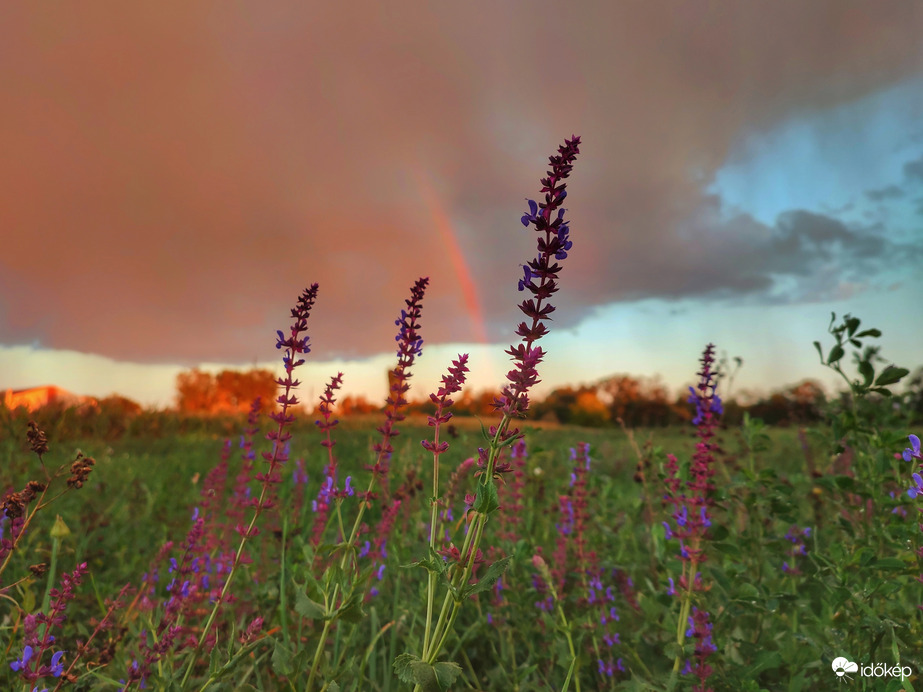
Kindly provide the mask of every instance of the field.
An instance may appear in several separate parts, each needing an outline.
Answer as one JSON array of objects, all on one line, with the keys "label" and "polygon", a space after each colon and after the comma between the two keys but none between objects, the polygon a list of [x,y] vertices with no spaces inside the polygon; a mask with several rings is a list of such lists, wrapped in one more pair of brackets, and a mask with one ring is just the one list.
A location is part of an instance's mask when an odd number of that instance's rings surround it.
[{"label": "field", "polygon": [[292,324],[276,338],[285,370],[275,403],[255,401],[248,419],[190,424],[165,415],[140,417],[112,440],[67,438],[70,412],[2,411],[3,515],[0,519],[0,640],[7,664],[0,669],[3,690],[363,690],[725,690],[914,689],[921,673],[923,534],[915,502],[922,493],[918,394],[891,391],[909,372],[884,360],[876,341],[882,334],[849,315],[832,319],[817,347],[820,365],[839,373],[848,389],[823,407],[821,422],[772,429],[746,414],[740,424],[725,423],[721,372],[710,343],[690,366],[689,425],[649,430],[589,429],[530,423],[529,396],[545,354],[539,346],[571,241],[560,203],[580,138],[572,138],[552,158],[541,206],[531,200],[521,222],[538,232],[537,256],[523,266],[520,341],[508,349],[513,364],[490,419],[451,418],[452,398],[465,386],[467,356],[458,355],[431,398],[431,414],[416,420],[405,415],[413,365],[422,348],[421,315],[427,278],[415,282],[397,321],[397,360],[383,412],[373,417],[336,420],[338,376],[330,378],[315,416],[299,415],[297,369],[308,352],[308,318],[318,286],[306,288],[291,311]]},{"label": "field", "polygon": [[[673,510],[662,501],[666,450],[690,460],[696,443],[695,427],[633,431],[648,466],[648,490],[634,478],[639,458],[624,431],[527,425],[519,524],[490,517],[487,562],[505,554],[513,558],[496,586],[476,594],[461,612],[443,658],[461,665],[452,689],[560,689],[566,682],[582,689],[667,689],[675,657],[695,662],[696,637],[675,641],[679,599],[667,593],[683,574],[676,543],[663,540]],[[915,577],[918,536],[908,499],[866,492],[856,478],[856,461],[830,455],[830,428],[780,428],[748,446],[743,429],[718,430],[715,507],[696,605],[708,609],[715,650],[709,684],[716,689],[828,689],[836,682],[829,663],[844,652],[859,661],[885,661],[918,670],[919,620],[915,607],[923,592]],[[132,590],[84,655],[76,689],[111,689],[127,676],[145,631],[154,632],[165,611],[171,556],[182,562],[193,509],[207,504],[210,471],[219,466],[225,441],[213,434],[53,442],[45,459],[71,458],[77,449],[97,460],[86,486],[57,500],[53,510],[39,513],[19,548],[11,582],[27,576],[26,563],[56,563],[56,577],[85,561],[89,572],[69,604],[55,644],[74,652],[106,612],[106,602],[126,584],[150,588],[149,600],[136,600]],[[195,690],[214,677],[209,689],[304,689],[321,621],[298,596],[312,571],[323,589],[323,571],[310,537],[317,517],[310,504],[319,491],[328,454],[312,421],[298,421],[292,432],[290,466],[308,469],[307,484],[297,483],[289,469],[279,486],[279,504],[263,516],[264,531],[249,542],[252,563],[243,565],[232,590],[238,600],[224,605],[217,645],[194,669]],[[425,558],[429,515],[426,490],[411,483],[389,534],[381,581],[359,562],[363,594],[356,617],[336,621],[322,650],[319,677],[331,689],[403,690],[391,666],[398,654],[420,650],[427,572],[407,565]],[[423,420],[407,420],[394,444],[393,486],[408,478],[430,483],[432,456],[419,443],[433,433]],[[340,478],[368,476],[369,450],[379,435],[372,420],[349,419],[336,428]],[[597,558],[581,557],[561,497],[575,498],[571,448],[590,443],[590,471],[586,475],[586,509],[580,530]],[[484,441],[477,421],[462,418],[439,465],[445,479]],[[24,436],[3,441],[3,468],[16,469],[15,487],[33,477],[37,463]],[[580,575],[582,558],[598,575],[619,617],[605,624]],[[147,688],[168,690],[182,674],[183,648],[153,666]],[[50,583],[46,576],[19,581],[14,595],[27,611],[40,604]],[[549,594],[531,560],[540,550],[550,567],[560,612],[537,607]],[[195,634],[208,610],[205,593],[183,605],[180,626]],[[3,629],[9,661],[17,658],[22,622],[7,610]],[[231,484],[242,464],[239,435],[226,462]],[[245,647],[237,639],[255,617],[264,619],[258,635]],[[214,501],[215,514],[206,518],[206,530],[220,533],[227,519]],[[882,473],[898,481],[907,464],[893,460]],[[614,674],[600,673],[603,648],[613,655]],[[345,518],[355,515],[358,503],[354,495],[341,500]],[[381,528],[381,511],[366,515],[371,537]],[[17,689],[14,671],[6,669],[4,689]],[[98,669],[92,661],[105,658],[111,640],[113,660]],[[53,539],[56,514],[69,530]],[[454,520],[462,516],[462,499],[456,495]],[[601,640],[610,632],[618,638],[610,649]],[[234,667],[224,681],[220,672],[229,659]],[[688,686],[695,680],[686,674],[674,684]],[[142,582],[156,569],[160,580]],[[867,689],[886,689],[879,680]]]}]

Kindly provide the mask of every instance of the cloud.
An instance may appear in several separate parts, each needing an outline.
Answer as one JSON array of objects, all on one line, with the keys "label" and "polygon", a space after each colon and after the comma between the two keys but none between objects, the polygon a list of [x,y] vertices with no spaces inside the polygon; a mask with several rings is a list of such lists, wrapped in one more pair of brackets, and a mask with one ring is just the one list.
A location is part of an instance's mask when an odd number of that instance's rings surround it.
[{"label": "cloud", "polygon": [[903,169],[904,175],[907,180],[912,183],[923,182],[923,159],[919,159],[906,163]]},{"label": "cloud", "polygon": [[918,73],[920,15],[908,6],[877,4],[874,10],[837,0],[785,6],[747,4],[716,14],[707,4],[595,3],[565,14],[553,3],[401,3],[387,12],[369,0],[355,3],[240,5],[216,13],[194,5],[179,13],[173,5],[62,8],[51,15],[26,4],[8,11],[0,32],[0,74],[5,106],[0,111],[0,220],[0,341],[33,343],[146,363],[247,362],[263,358],[301,289],[315,280],[322,286],[310,327],[316,356],[360,357],[391,348],[397,315],[415,278],[433,276],[422,319],[428,342],[466,341],[477,332],[443,240],[415,179],[426,176],[466,258],[492,340],[512,338],[519,266],[534,254],[534,238],[517,223],[527,196],[535,197],[547,158],[566,135],[582,134],[585,143],[570,184],[573,252],[564,270],[556,326],[570,326],[598,305],[645,296],[770,296],[779,275],[805,280],[818,265],[848,258],[873,263],[889,246],[870,231],[839,227],[830,219],[796,216],[771,228],[744,215],[723,220],[719,202],[701,191],[738,142],[797,113],[831,108]]},{"label": "cloud", "polygon": [[894,199],[898,199],[904,196],[904,191],[899,187],[895,185],[888,185],[886,187],[874,190],[870,190],[865,193],[870,200],[877,202]]}]

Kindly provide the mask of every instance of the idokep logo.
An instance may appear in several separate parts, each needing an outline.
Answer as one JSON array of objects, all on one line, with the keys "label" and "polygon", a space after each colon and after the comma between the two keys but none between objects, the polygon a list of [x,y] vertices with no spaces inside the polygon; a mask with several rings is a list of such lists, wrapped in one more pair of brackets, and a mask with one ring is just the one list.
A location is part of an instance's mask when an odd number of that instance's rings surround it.
[{"label": "idokep logo", "polygon": [[857,663],[850,661],[844,657],[838,657],[832,661],[832,669],[839,679],[852,679],[850,673],[858,673],[863,677],[873,677],[877,678],[890,677],[898,678],[902,680],[908,677],[912,674],[912,669],[908,666],[902,666],[896,665],[890,666],[880,663],[867,664],[860,667]]},{"label": "idokep logo", "polygon": [[857,673],[859,668],[856,663],[850,661],[844,657],[838,657],[832,661],[832,668],[835,674],[840,678],[852,679],[847,673]]}]

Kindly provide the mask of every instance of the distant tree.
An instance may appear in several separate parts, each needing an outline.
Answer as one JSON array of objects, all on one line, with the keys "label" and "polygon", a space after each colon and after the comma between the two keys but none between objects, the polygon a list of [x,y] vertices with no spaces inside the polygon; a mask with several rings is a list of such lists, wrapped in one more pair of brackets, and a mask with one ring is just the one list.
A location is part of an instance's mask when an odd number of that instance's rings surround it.
[{"label": "distant tree", "polygon": [[610,419],[610,410],[599,396],[595,387],[584,387],[577,391],[574,403],[571,409],[569,423],[590,427],[600,427],[606,425]]},{"label": "distant tree", "polygon": [[97,407],[100,411],[107,412],[112,415],[119,415],[127,417],[139,415],[142,411],[142,406],[136,402],[121,395],[112,395],[98,400]]},{"label": "distant tree", "polygon": [[372,403],[362,396],[358,396],[348,395],[339,400],[336,405],[334,410],[337,414],[345,416],[353,414],[364,414],[376,412],[380,407]]},{"label": "distant tree", "polygon": [[607,401],[612,422],[622,420],[631,427],[663,426],[675,421],[675,415],[671,406],[669,394],[665,386],[658,379],[641,379],[620,373],[600,381],[597,386],[603,399]]},{"label": "distant tree", "polygon": [[246,412],[255,398],[261,397],[265,405],[275,399],[277,386],[273,371],[262,369],[252,369],[248,371],[225,370],[215,375],[194,369],[177,375],[177,406],[180,411],[191,413],[223,413]]},{"label": "distant tree", "polygon": [[213,411],[218,399],[216,383],[213,375],[201,371],[197,369],[179,373],[176,380],[177,394],[177,407],[181,412],[196,413],[208,413]]},{"label": "distant tree", "polygon": [[553,389],[544,399],[532,403],[532,415],[537,419],[550,419],[564,424],[569,423],[577,402],[577,390],[569,386]]},{"label": "distant tree", "polygon": [[826,395],[822,386],[815,380],[807,379],[789,388],[786,392],[789,403],[788,419],[792,422],[799,423],[816,421],[820,419],[822,406],[826,401]]}]

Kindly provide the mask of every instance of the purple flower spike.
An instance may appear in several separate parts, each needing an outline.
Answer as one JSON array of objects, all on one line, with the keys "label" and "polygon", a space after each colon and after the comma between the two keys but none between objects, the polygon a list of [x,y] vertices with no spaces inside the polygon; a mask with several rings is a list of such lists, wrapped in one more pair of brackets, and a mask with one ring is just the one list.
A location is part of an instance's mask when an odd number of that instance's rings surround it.
[{"label": "purple flower spike", "polygon": [[518,325],[516,334],[521,337],[521,343],[505,351],[517,364],[507,375],[508,382],[494,402],[494,407],[508,416],[524,417],[529,406],[528,391],[539,382],[537,368],[545,352],[532,344],[549,332],[545,322],[551,319],[550,314],[556,309],[549,301],[557,291],[561,265],[554,260],[563,260],[573,245],[568,236],[569,231],[560,206],[566,195],[563,181],[568,177],[579,152],[580,138],[575,136],[559,147],[557,156],[550,157],[551,171],[541,181],[544,200],[541,204],[529,199],[529,211],[520,218],[524,226],[532,225],[539,236],[537,244],[538,255],[528,262],[524,271],[524,279],[519,281],[519,290],[528,289],[533,297],[523,301],[519,307],[527,319]]},{"label": "purple flower spike", "polygon": [[905,461],[909,462],[915,459],[923,459],[923,455],[921,455],[921,442],[919,437],[911,433],[908,437],[911,444],[911,448],[905,448],[903,451],[902,457]]}]

